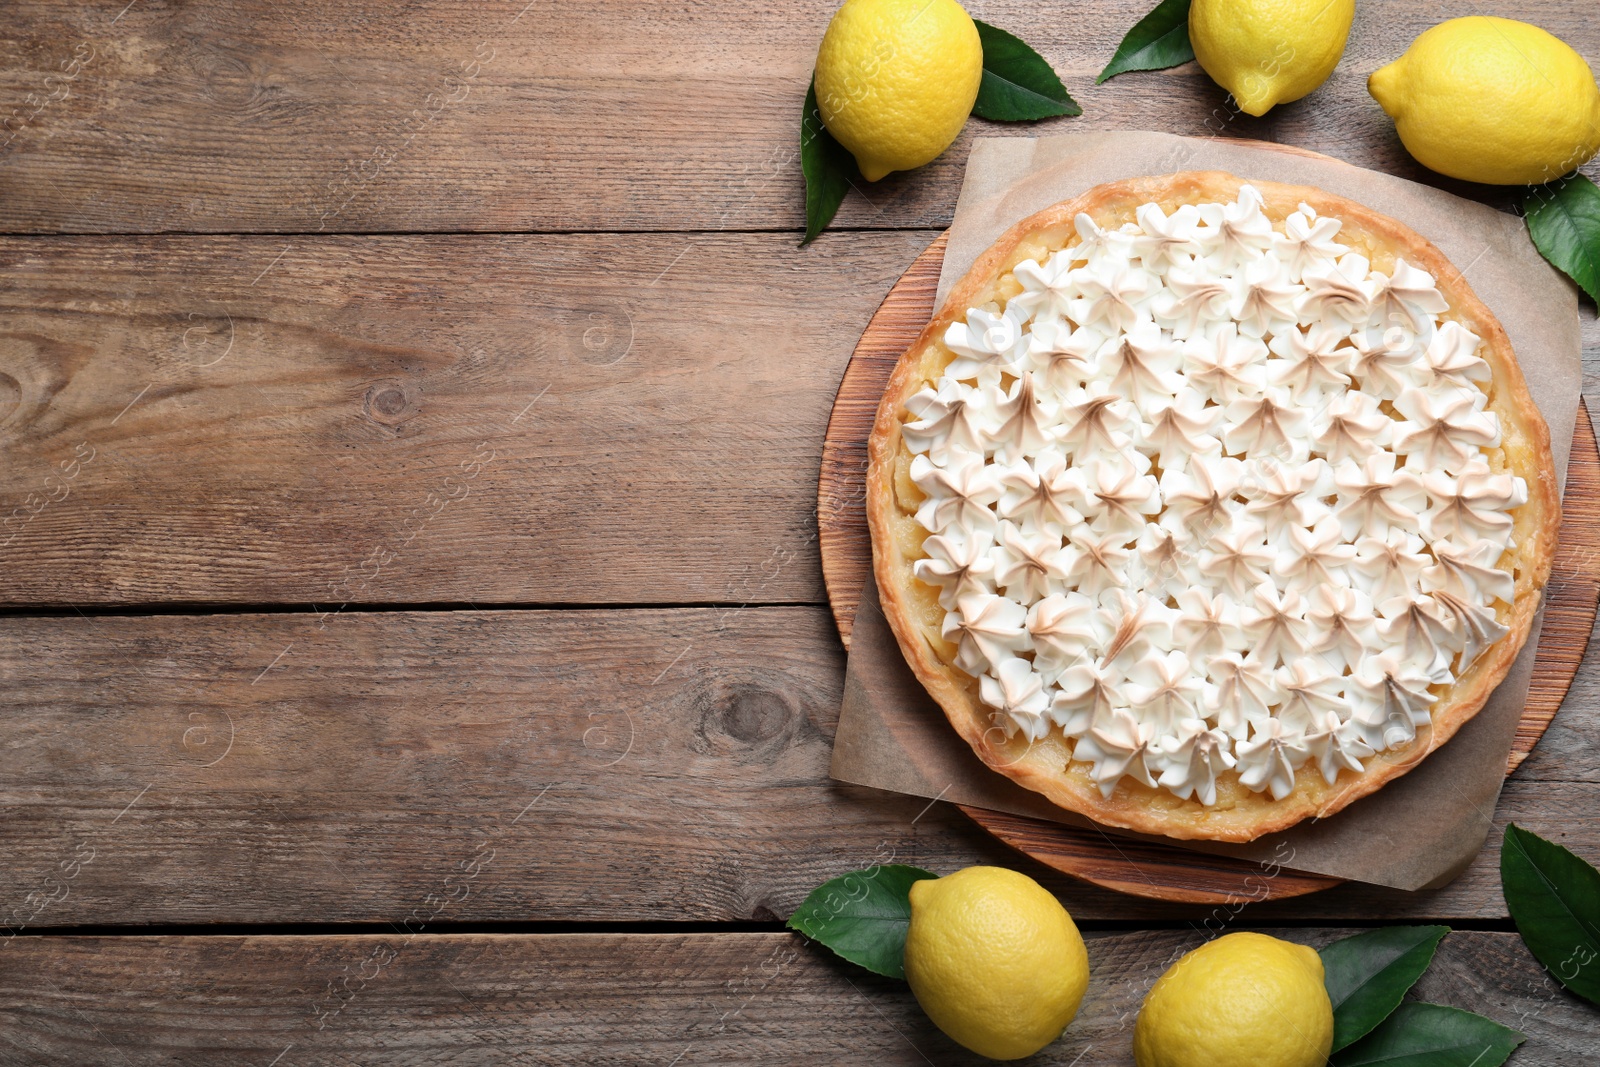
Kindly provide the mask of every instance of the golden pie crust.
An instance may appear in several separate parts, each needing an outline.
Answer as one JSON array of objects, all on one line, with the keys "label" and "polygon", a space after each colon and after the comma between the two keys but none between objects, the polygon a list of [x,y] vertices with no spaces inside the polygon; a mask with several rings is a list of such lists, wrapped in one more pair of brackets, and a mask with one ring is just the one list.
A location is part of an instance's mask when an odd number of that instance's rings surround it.
[{"label": "golden pie crust", "polygon": [[1487,408],[1500,418],[1502,445],[1484,451],[1493,470],[1517,473],[1527,482],[1528,502],[1513,511],[1515,545],[1500,563],[1515,576],[1514,604],[1496,611],[1509,632],[1488,648],[1454,684],[1433,687],[1432,722],[1408,745],[1369,757],[1361,774],[1344,771],[1331,787],[1311,766],[1297,773],[1294,790],[1280,801],[1242,786],[1232,769],[1218,776],[1216,804],[1209,806],[1124,778],[1107,798],[1090,777],[1088,763],[1069,761],[1074,742],[1057,731],[1031,744],[1021,732],[1009,741],[979,699],[977,680],[954,666],[955,646],[942,638],[938,590],[914,577],[912,567],[928,534],[912,516],[923,495],[907,475],[911,455],[900,437],[906,399],[937,379],[954,356],[942,343],[946,330],[972,307],[1003,301],[1018,288],[1009,273],[1022,259],[1038,259],[1075,242],[1074,219],[1081,211],[1109,230],[1134,220],[1139,205],[1156,202],[1169,214],[1180,205],[1233,201],[1244,179],[1213,171],[1135,178],[1097,186],[1077,198],[1052,206],[1019,222],[978,258],[916,341],[899,359],[880,403],[870,440],[867,503],[876,579],[883,609],[909,665],[960,734],[988,766],[1057,804],[1106,825],[1177,838],[1245,842],[1314,817],[1326,817],[1412,769],[1478,712],[1512,665],[1528,636],[1549,573],[1560,521],[1559,497],[1547,426],[1532,399],[1504,329],[1448,259],[1427,240],[1392,218],[1314,187],[1250,180],[1263,199],[1265,213],[1277,227],[1303,202],[1343,223],[1338,240],[1371,259],[1372,270],[1390,272],[1397,256],[1431,274],[1450,306],[1440,320],[1456,320],[1483,340],[1478,353],[1492,369]]}]

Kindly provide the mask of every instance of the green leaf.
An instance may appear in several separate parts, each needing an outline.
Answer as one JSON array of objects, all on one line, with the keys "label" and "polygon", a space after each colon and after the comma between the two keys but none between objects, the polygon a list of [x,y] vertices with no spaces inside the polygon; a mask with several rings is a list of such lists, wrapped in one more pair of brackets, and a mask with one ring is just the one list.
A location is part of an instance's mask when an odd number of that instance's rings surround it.
[{"label": "green leaf", "polygon": [[1523,201],[1523,209],[1532,241],[1544,257],[1574,280],[1591,299],[1600,304],[1600,191],[1591,180],[1580,174],[1574,174],[1565,179],[1545,185],[1532,187]]},{"label": "green leaf", "polygon": [[1574,993],[1600,1004],[1600,872],[1569,850],[1510,823],[1505,831],[1501,857],[1502,890],[1508,909],[1527,947],[1557,981]]},{"label": "green leaf", "polygon": [[1183,64],[1195,58],[1187,27],[1191,0],[1163,0],[1160,4],[1131,28],[1124,37],[1112,59],[1097,78],[1096,85],[1124,72],[1165,69]]},{"label": "green leaf", "polygon": [[817,103],[813,79],[806,96],[802,119],[800,155],[806,190],[806,215],[807,227],[802,246],[811,242],[833,219],[846,193],[861,175],[853,156],[839,144],[825,128]]},{"label": "green leaf", "polygon": [[925,870],[905,865],[880,865],[832,879],[814,890],[790,918],[787,926],[824,945],[843,958],[884,976],[904,979],[903,958],[905,939],[910,917],[909,887],[916,881],[939,877]]},{"label": "green leaf", "polygon": [[983,71],[979,91],[971,113],[993,121],[1029,121],[1058,116],[1075,116],[1083,113],[1047,61],[1025,43],[1010,33],[974,19],[982,43]]},{"label": "green leaf", "polygon": [[1428,968],[1438,943],[1450,930],[1444,926],[1380,928],[1337,941],[1320,950],[1325,973],[1325,983],[1334,1011],[1333,1050],[1342,1049],[1375,1028],[1400,1004],[1404,995]]},{"label": "green leaf", "polygon": [[1401,1005],[1370,1034],[1329,1058],[1333,1067],[1498,1067],[1525,1038],[1521,1033],[1469,1012],[1439,1005],[1410,1002]]}]

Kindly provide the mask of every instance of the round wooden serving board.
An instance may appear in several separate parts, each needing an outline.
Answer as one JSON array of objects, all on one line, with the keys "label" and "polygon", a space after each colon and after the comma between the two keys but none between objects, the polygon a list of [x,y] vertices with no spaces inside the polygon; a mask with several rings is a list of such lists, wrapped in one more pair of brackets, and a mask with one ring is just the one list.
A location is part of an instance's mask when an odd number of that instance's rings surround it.
[{"label": "round wooden serving board", "polygon": [[[864,507],[867,440],[883,390],[897,360],[932,316],[946,240],[942,235],[915,260],[882,302],[855,349],[839,387],[824,442],[818,501],[819,539],[825,583],[838,629],[847,647],[857,603],[871,565],[871,548]],[[1209,904],[1296,896],[1339,884],[1337,879],[1285,870],[1267,879],[1256,864],[965,805],[961,809],[996,837],[1063,873],[1121,892],[1167,900]],[[1566,482],[1561,539],[1549,583],[1533,681],[1507,765],[1508,775],[1528,755],[1555,715],[1582,660],[1600,596],[1600,464],[1600,456],[1586,407],[1580,407]]]}]

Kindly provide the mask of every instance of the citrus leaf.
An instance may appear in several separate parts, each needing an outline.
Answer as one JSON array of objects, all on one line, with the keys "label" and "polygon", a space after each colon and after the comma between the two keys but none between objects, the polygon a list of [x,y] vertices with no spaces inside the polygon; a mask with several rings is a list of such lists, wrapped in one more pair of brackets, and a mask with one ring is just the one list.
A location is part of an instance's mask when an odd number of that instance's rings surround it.
[{"label": "citrus leaf", "polygon": [[1600,191],[1591,180],[1579,173],[1560,181],[1531,188],[1522,204],[1530,235],[1536,247],[1546,259],[1573,279],[1590,298],[1600,304]]},{"label": "citrus leaf", "polygon": [[1444,926],[1379,928],[1332,943],[1319,951],[1325,971],[1325,983],[1334,1013],[1333,1050],[1342,1049],[1369,1032],[1391,1014],[1430,964],[1438,943],[1450,930]]},{"label": "citrus leaf", "polygon": [[1498,1067],[1526,1037],[1519,1032],[1469,1012],[1440,1005],[1410,1002],[1403,1004],[1367,1036],[1329,1058],[1333,1067]]},{"label": "citrus leaf", "polygon": [[1124,37],[1112,59],[1096,79],[1096,85],[1124,72],[1167,69],[1195,59],[1187,25],[1191,0],[1163,0],[1160,4],[1131,28]]},{"label": "citrus leaf", "polygon": [[813,240],[833,219],[845,195],[859,176],[859,170],[853,156],[836,141],[824,126],[817,103],[813,78],[807,93],[802,117],[800,155],[802,172],[805,180],[806,232],[802,246]]},{"label": "citrus leaf", "polygon": [[787,926],[822,944],[841,957],[883,976],[904,979],[903,954],[910,913],[909,889],[914,882],[938,877],[929,871],[905,865],[880,865],[835,878],[814,889],[789,920]]},{"label": "citrus leaf", "polygon": [[979,91],[971,113],[982,118],[997,121],[1029,121],[1058,116],[1075,116],[1083,113],[1047,61],[1028,45],[1010,33],[974,19],[982,43],[983,71]]},{"label": "citrus leaf", "polygon": [[1600,1004],[1600,872],[1572,852],[1510,823],[1504,834],[1501,858],[1502,888],[1507,907],[1527,947],[1552,976],[1570,991]]}]

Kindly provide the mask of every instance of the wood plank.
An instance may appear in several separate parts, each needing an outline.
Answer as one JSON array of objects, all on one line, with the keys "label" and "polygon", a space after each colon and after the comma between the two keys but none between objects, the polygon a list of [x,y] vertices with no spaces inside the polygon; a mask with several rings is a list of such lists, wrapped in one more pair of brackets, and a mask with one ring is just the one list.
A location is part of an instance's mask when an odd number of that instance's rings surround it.
[{"label": "wood plank", "polygon": [[801,254],[790,235],[272,238],[0,239],[0,519],[0,604],[453,602],[522,603],[821,602],[813,510],[821,441],[831,398],[862,323],[931,234],[856,234]]},{"label": "wood plank", "polygon": [[[419,0],[400,9],[376,0],[330,5],[313,0],[255,0],[171,5],[105,0],[70,5],[18,0],[0,33],[0,231],[29,232],[799,229],[802,215],[796,148],[798,115],[816,48],[836,0],[759,5],[707,0],[667,6],[622,0],[528,7],[527,0]],[[1108,129],[1148,129],[1278,140],[1504,202],[1509,195],[1444,181],[1413,163],[1365,89],[1365,78],[1444,14],[1422,3],[1361,7],[1340,69],[1316,95],[1257,120],[1238,114],[1196,65],[1092,85],[1123,33],[1149,9],[1149,0],[1099,0],[1058,18],[1023,0],[986,0],[978,15],[1022,35],[1051,61],[1086,110],[1081,118],[1020,127],[974,121],[950,152],[919,173],[891,178],[846,201],[840,225],[940,228],[949,223],[968,145],[974,135]],[[1584,0],[1544,0],[1525,14],[1598,60],[1600,33]]]},{"label": "wood plank", "polygon": [[[436,935],[397,933],[391,936],[20,938],[9,943],[0,977],[0,1046],[31,1065],[272,1063],[275,1067],[379,1061],[387,1065],[596,1063],[615,1064],[984,1064],[948,1039],[922,1014],[907,986],[854,968],[793,934],[575,935]],[[1529,1039],[1514,1061],[1560,1067],[1587,1065],[1600,1038],[1600,1015],[1553,984],[1514,934],[1460,931],[1444,939],[1417,996],[1478,1012],[1522,1030]],[[1105,1067],[1132,1065],[1131,1027],[1148,986],[1177,956],[1203,942],[1204,932],[1159,932],[1088,935],[1092,983],[1069,1031],[1029,1063]],[[1351,930],[1269,930],[1297,942],[1321,946]]]},{"label": "wood plank", "polygon": [[[1017,866],[1048,882],[1085,918],[1202,918],[1238,909],[1146,902],[1070,881],[995,842],[949,805],[834,783],[826,776],[842,686],[843,656],[826,607],[309,614],[0,619],[0,723],[0,925],[32,929],[90,924],[400,921],[419,908],[441,920],[713,921],[786,918],[816,884],[889,857],[945,873],[977,862]],[[1489,846],[1452,886],[1416,895],[1352,885],[1248,912],[1276,919],[1504,917],[1497,868],[1499,831],[1509,819],[1600,860],[1600,824],[1592,783],[1533,779],[1538,755],[1508,781]],[[1556,722],[1592,738],[1600,727],[1592,705],[1570,707]]]}]

